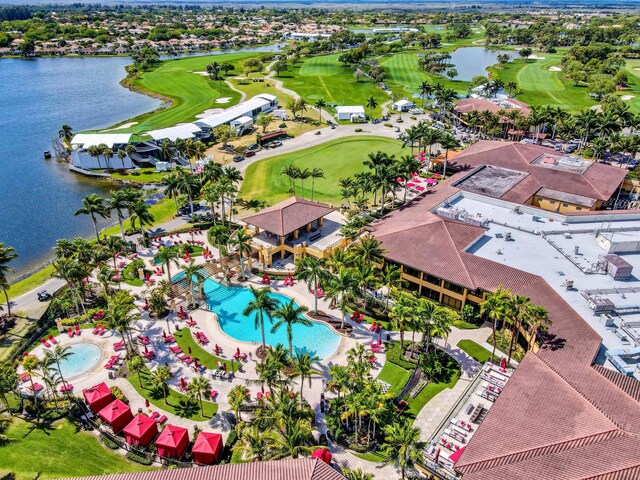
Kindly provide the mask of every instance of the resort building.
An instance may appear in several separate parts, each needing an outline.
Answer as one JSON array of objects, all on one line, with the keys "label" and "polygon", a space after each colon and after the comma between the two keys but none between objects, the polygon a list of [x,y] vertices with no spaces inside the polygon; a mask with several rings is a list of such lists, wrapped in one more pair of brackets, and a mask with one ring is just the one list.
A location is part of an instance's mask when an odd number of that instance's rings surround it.
[{"label": "resort building", "polygon": [[153,140],[160,142],[165,139],[167,139],[173,142],[179,139],[185,140],[190,139],[197,141],[205,140],[209,138],[209,134],[205,135],[201,128],[193,123],[186,123],[184,124],[180,124],[170,127],[146,132]]},{"label": "resort building", "polygon": [[416,108],[416,104],[413,102],[405,98],[401,100],[397,101],[392,104],[392,109],[401,112],[407,112],[415,108]]},{"label": "resort building", "polygon": [[566,213],[600,210],[605,204],[615,201],[614,194],[622,185],[627,172],[622,169],[586,160],[579,157],[560,153],[545,147],[514,142],[479,141],[450,160],[448,168],[454,171],[467,171],[467,174],[451,183],[461,190],[524,205],[529,205],[553,212]]},{"label": "resort building", "polygon": [[[471,112],[483,112],[487,111],[496,114],[504,112],[517,112],[524,116],[529,116],[531,112],[529,105],[514,98],[494,98],[472,97],[456,101],[453,109],[453,113],[461,123],[467,125],[466,116]],[[503,116],[500,123],[511,123],[508,117]]]},{"label": "resort building", "polygon": [[[127,155],[121,160],[117,155],[118,150],[124,150],[129,143],[132,134],[118,133],[99,133],[94,134],[78,134],[73,137],[71,141],[71,152],[72,166],[86,170],[97,169],[122,169],[131,168],[134,166],[131,158]],[[105,146],[105,150],[100,152],[93,152],[92,147],[98,147]],[[97,154],[91,156],[90,151]]]},{"label": "resort building", "polygon": [[113,474],[89,477],[80,477],[67,480],[240,480],[345,480],[344,476],[325,462],[317,458],[298,458],[285,460],[253,462],[210,466],[186,469],[168,469],[142,472]]},{"label": "resort building", "polygon": [[[270,113],[278,108],[278,100],[276,96],[269,94],[260,94],[242,103],[226,109],[221,112],[206,116],[193,122],[197,126],[204,132],[210,132],[220,125],[228,124],[235,128],[240,136],[246,128],[251,128],[253,120],[261,113],[266,114]],[[247,119],[251,119],[251,123],[249,126]]]},{"label": "resort building", "polygon": [[297,197],[292,197],[286,200],[252,215],[244,216],[241,220],[247,224],[254,233],[252,244],[257,251],[259,262],[266,267],[272,266],[275,261],[295,261],[307,255],[323,258],[329,255],[334,249],[344,245],[344,240],[339,234],[344,219],[341,214],[330,207]]},{"label": "resort building", "polygon": [[354,123],[361,123],[366,121],[366,116],[365,111],[363,106],[337,106],[335,118],[340,121],[350,121]]}]

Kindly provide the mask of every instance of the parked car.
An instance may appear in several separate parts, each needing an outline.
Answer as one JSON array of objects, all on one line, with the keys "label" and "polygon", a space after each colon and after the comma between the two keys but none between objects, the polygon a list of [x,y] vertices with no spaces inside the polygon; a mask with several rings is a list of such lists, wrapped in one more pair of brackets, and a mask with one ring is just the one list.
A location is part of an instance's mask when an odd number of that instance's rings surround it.
[{"label": "parked car", "polygon": [[565,147],[564,150],[565,153],[572,153],[578,149],[578,146],[574,144],[573,144]]},{"label": "parked car", "polygon": [[282,142],[280,141],[273,141],[275,142],[271,142],[269,145],[270,148],[276,148],[282,146]]},{"label": "parked car", "polygon": [[43,302],[48,300],[52,297],[50,293],[46,290],[41,290],[37,292],[37,296],[39,301]]},{"label": "parked car", "polygon": [[243,155],[236,155],[233,157],[233,161],[236,162],[240,162],[244,160],[245,158],[245,156]]},{"label": "parked car", "polygon": [[260,149],[260,145],[259,145],[256,143],[249,145],[247,148],[248,151],[256,151]]},{"label": "parked car", "polygon": [[244,152],[244,156],[247,157],[251,157],[256,155],[256,152],[253,150],[247,150]]}]

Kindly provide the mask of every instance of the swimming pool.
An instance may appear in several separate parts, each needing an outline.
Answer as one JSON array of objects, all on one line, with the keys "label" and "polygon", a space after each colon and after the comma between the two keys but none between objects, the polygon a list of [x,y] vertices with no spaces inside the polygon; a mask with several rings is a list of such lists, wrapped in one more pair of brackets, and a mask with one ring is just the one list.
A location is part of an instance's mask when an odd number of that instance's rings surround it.
[{"label": "swimming pool", "polygon": [[100,347],[91,343],[78,343],[69,346],[69,353],[73,353],[66,359],[60,361],[60,369],[65,380],[78,376],[94,368],[99,362],[102,355],[102,351]]},{"label": "swimming pool", "polygon": [[[217,314],[221,328],[228,335],[240,341],[262,343],[260,327],[255,328],[254,315],[244,316],[242,312],[253,297],[249,288],[233,286],[227,287],[211,279],[206,279],[202,287],[207,298],[208,308]],[[329,327],[313,320],[311,326],[293,325],[293,345],[294,353],[299,352],[317,356],[321,359],[327,358],[336,351],[340,343],[340,336]],[[288,348],[288,343],[285,325],[274,333],[270,333],[272,323],[267,320],[265,326],[265,336],[267,344],[273,346],[280,344]],[[271,296],[281,303],[288,302],[290,298],[273,292]]]}]

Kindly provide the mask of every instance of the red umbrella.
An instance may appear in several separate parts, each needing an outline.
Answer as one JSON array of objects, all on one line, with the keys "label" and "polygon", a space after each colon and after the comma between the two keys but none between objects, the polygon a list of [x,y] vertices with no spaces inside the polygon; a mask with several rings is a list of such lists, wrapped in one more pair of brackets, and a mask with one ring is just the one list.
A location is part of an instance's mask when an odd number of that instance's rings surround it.
[{"label": "red umbrella", "polygon": [[326,449],[323,449],[319,448],[314,451],[311,456],[313,458],[317,458],[323,461],[328,464],[330,464],[332,458],[332,454]]},{"label": "red umbrella", "polygon": [[506,359],[503,357],[500,362],[500,367],[502,368],[506,368]]},{"label": "red umbrella", "polygon": [[440,452],[440,448],[437,448],[435,454],[434,462],[437,463],[438,463]]},{"label": "red umbrella", "polygon": [[237,348],[236,355],[240,355],[240,350],[238,346]]},{"label": "red umbrella", "polygon": [[165,331],[164,330],[163,328],[162,333],[163,338],[167,338],[165,337],[167,336]]},{"label": "red umbrella", "polygon": [[224,371],[226,372],[227,370],[227,365],[228,364],[224,363],[222,365]]},{"label": "red umbrella", "polygon": [[145,404],[146,408],[149,408],[150,407],[150,403],[148,399],[145,399]]}]

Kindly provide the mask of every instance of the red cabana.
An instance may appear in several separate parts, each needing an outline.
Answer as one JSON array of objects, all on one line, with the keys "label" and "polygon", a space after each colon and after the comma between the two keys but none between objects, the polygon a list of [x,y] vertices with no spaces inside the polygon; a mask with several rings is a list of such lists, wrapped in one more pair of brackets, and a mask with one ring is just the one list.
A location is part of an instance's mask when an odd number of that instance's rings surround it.
[{"label": "red cabana", "polygon": [[123,431],[125,435],[126,442],[130,445],[136,445],[147,446],[158,432],[157,425],[153,419],[142,414],[138,414],[124,429]]},{"label": "red cabana", "polygon": [[320,448],[318,449],[317,449],[312,453],[311,458],[317,458],[323,461],[328,464],[330,464],[331,463],[332,455],[329,451],[330,450]]},{"label": "red cabana", "polygon": [[464,446],[449,456],[449,460],[455,464],[459,459],[463,452],[465,448]]},{"label": "red cabana", "polygon": [[187,429],[169,424],[167,424],[155,442],[159,456],[180,459],[189,442],[189,437]]},{"label": "red cabana", "polygon": [[209,465],[218,462],[223,446],[222,435],[217,433],[204,432],[200,432],[194,443],[192,451],[194,462],[204,465]]},{"label": "red cabana", "polygon": [[111,426],[112,430],[116,433],[120,432],[132,419],[133,415],[129,406],[120,400],[116,399],[108,405],[99,411],[98,415]]},{"label": "red cabana", "polygon": [[113,396],[107,384],[103,382],[90,388],[82,390],[85,401],[89,406],[94,414],[98,413],[102,409],[113,401]]}]

